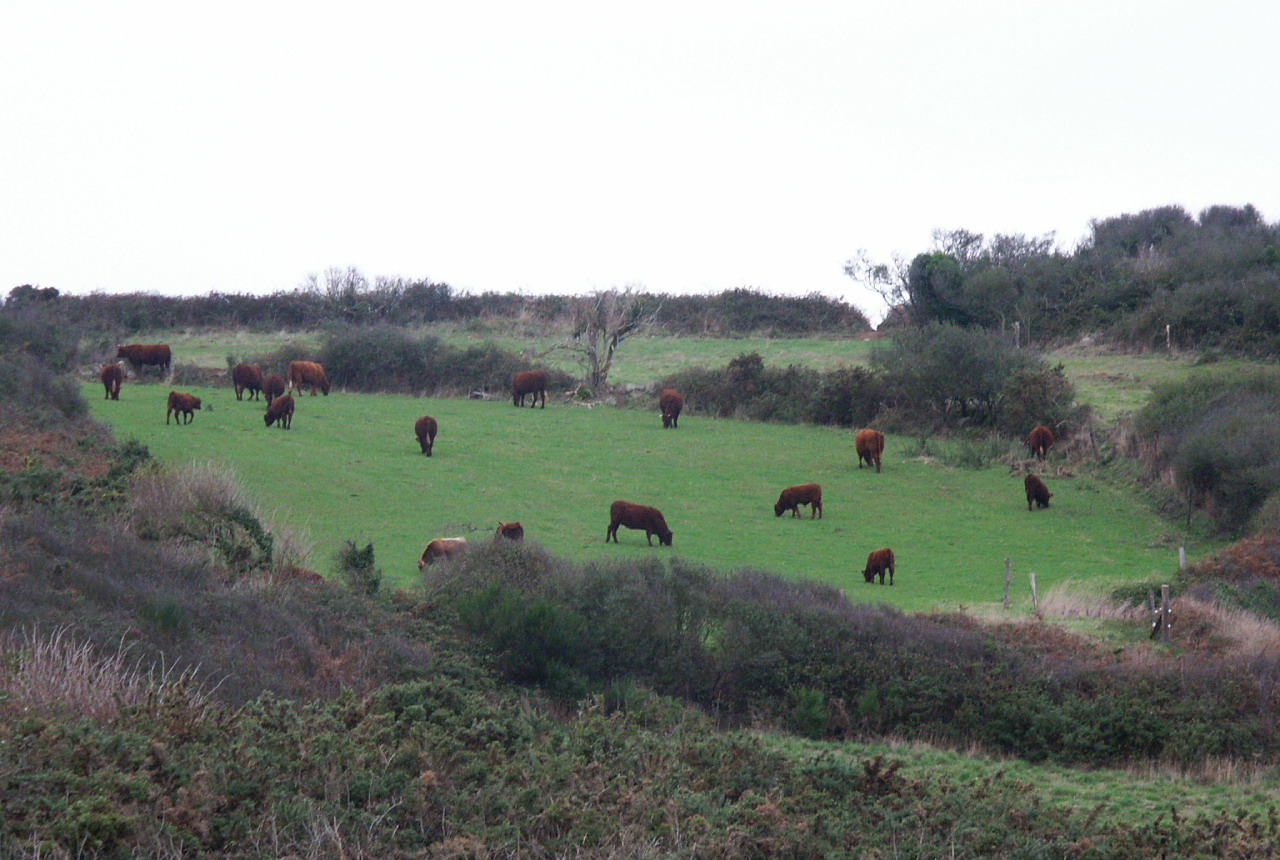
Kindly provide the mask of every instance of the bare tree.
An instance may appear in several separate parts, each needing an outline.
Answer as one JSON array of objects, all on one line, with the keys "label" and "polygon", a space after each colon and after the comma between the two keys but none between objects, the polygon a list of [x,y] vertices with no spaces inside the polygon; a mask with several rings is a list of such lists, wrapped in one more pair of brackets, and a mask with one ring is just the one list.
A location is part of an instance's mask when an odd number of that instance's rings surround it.
[{"label": "bare tree", "polygon": [[909,265],[901,256],[895,253],[888,264],[874,261],[865,249],[860,249],[856,256],[845,262],[844,273],[853,280],[877,294],[890,312],[907,304],[908,300],[908,293],[907,289]]},{"label": "bare tree", "polygon": [[622,342],[652,326],[660,309],[651,297],[645,296],[629,286],[620,291],[615,289],[600,291],[576,299],[573,305],[573,332],[555,347],[575,353],[583,365],[586,382],[595,390],[607,386],[608,376],[617,350]]}]

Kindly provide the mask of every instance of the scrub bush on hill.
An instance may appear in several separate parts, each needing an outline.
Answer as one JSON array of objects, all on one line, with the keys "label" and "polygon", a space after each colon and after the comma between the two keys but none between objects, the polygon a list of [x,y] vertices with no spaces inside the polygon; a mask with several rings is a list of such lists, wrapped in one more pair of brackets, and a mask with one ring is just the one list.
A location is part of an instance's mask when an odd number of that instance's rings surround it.
[{"label": "scrub bush on hill", "polygon": [[1280,756],[1273,696],[1266,681],[1274,667],[1229,660],[1188,661],[1177,667],[1142,668],[1009,646],[965,618],[915,618],[884,606],[851,603],[838,589],[747,570],[721,575],[682,560],[575,564],[529,547],[477,548],[426,584],[424,611],[461,625],[488,644],[511,679],[577,698],[584,689],[603,690],[624,680],[703,705],[730,721],[760,719],[812,733],[819,700],[830,718],[847,713],[861,732],[976,744],[1029,759],[1069,763],[1110,764],[1153,758],[1191,764],[1215,756]]},{"label": "scrub bush on hill", "polygon": [[722,369],[693,368],[671,375],[662,384],[682,391],[690,411],[716,416],[859,427],[875,424],[912,433],[924,428],[949,430],[972,428],[1023,438],[1037,424],[1047,424],[1060,431],[1079,422],[1079,409],[1074,402],[1074,388],[1060,367],[1052,367],[1034,353],[1016,349],[995,334],[948,325],[935,325],[901,334],[889,347],[877,347],[872,353],[872,368],[839,368],[828,373],[793,365],[783,369],[767,367],[758,353],[741,354]]},{"label": "scrub bush on hill", "polygon": [[[460,349],[444,343],[433,335],[413,335],[400,328],[373,327],[344,331],[330,335],[313,359],[323,364],[332,383],[337,386],[362,391],[387,391],[441,393],[467,393],[477,389],[497,393],[509,392],[512,377],[518,371],[530,369],[529,360],[491,343]],[[561,371],[547,370],[551,389],[565,389],[573,386],[573,377]]]},{"label": "scrub bush on hill", "polygon": [[1211,372],[1156,388],[1150,401],[1136,416],[1139,450],[1153,475],[1169,471],[1187,504],[1203,507],[1219,530],[1239,532],[1280,490],[1280,372],[1270,368],[1227,373]]}]

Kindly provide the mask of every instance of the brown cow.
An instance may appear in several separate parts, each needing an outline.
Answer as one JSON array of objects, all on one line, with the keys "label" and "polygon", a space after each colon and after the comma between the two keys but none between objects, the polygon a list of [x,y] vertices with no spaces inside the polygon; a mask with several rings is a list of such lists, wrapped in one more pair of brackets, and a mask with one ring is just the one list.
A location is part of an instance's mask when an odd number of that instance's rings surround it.
[{"label": "brown cow", "polygon": [[1048,426],[1038,425],[1031,431],[1026,443],[1033,457],[1044,459],[1055,442],[1055,436]]},{"label": "brown cow", "polygon": [[799,517],[798,507],[803,504],[809,504],[811,508],[811,519],[817,517],[821,518],[823,514],[822,491],[820,484],[814,483],[790,486],[783,490],[774,508],[776,517],[780,517],[786,510],[791,510],[793,518]]},{"label": "brown cow", "polygon": [[419,442],[423,454],[428,457],[432,456],[433,443],[438,431],[438,423],[432,416],[422,416],[415,422],[414,431]]},{"label": "brown cow", "polygon": [[1034,474],[1028,473],[1024,480],[1028,508],[1030,512],[1034,501],[1036,508],[1049,508],[1049,498],[1053,495],[1042,480]]},{"label": "brown cow", "polygon": [[117,345],[117,359],[127,359],[136,370],[146,366],[154,365],[159,367],[162,373],[167,373],[170,367],[172,355],[168,344],[137,344]]},{"label": "brown cow", "polygon": [[295,410],[294,398],[290,395],[284,394],[273,399],[264,415],[265,426],[269,427],[278,420],[278,426],[282,429],[291,429],[292,418]]},{"label": "brown cow", "polygon": [[524,530],[521,523],[517,521],[509,523],[498,521],[498,527],[495,533],[495,541],[504,539],[514,542],[519,542],[523,541],[524,535]]},{"label": "brown cow", "polygon": [[232,378],[237,400],[242,400],[242,394],[247,390],[250,394],[250,399],[256,399],[262,391],[263,385],[263,374],[258,366],[245,363],[241,363],[232,368]]},{"label": "brown cow", "polygon": [[672,533],[660,511],[652,507],[619,500],[611,504],[611,521],[607,530],[606,543],[612,538],[613,542],[618,543],[617,532],[619,525],[632,529],[645,531],[648,545],[652,546],[652,535],[657,534],[660,540],[660,545],[672,546]]},{"label": "brown cow", "polygon": [[888,573],[890,586],[894,585],[895,559],[893,550],[889,548],[872,551],[869,555],[863,574],[866,583],[872,583],[878,574],[880,584],[883,585],[886,572]]},{"label": "brown cow", "polygon": [[100,373],[100,379],[105,389],[104,399],[118,400],[124,375],[123,371],[118,362],[112,362],[103,366]]},{"label": "brown cow", "polygon": [[858,457],[858,467],[862,468],[864,460],[868,466],[874,465],[878,474],[881,470],[881,461],[885,443],[883,433],[877,430],[869,429],[863,429],[858,431],[855,437],[855,447]]},{"label": "brown cow", "polygon": [[[194,410],[201,410],[201,399],[190,394],[175,391],[171,391],[168,396],[166,418],[166,425],[169,424],[171,416],[177,419],[177,423],[191,423],[194,417]],[[185,422],[181,419],[185,417]]]},{"label": "brown cow", "polygon": [[264,400],[270,404],[275,398],[284,394],[286,390],[286,384],[285,380],[281,375],[273,374],[266,377],[263,382],[262,391]]},{"label": "brown cow", "polygon": [[317,386],[326,397],[329,392],[330,385],[323,367],[320,363],[305,361],[291,361],[288,369],[289,391],[295,390],[300,393],[304,384],[310,386],[312,396],[315,396]]},{"label": "brown cow", "polygon": [[460,555],[467,550],[467,539],[460,537],[453,538],[439,538],[431,540],[426,546],[418,564],[420,570],[439,561],[447,561]]},{"label": "brown cow", "polygon": [[664,389],[659,396],[659,405],[664,429],[671,428],[678,428],[678,420],[684,404],[684,397],[674,389]]},{"label": "brown cow", "polygon": [[532,394],[530,409],[538,403],[539,396],[541,396],[541,407],[545,409],[547,381],[547,373],[540,371],[526,371],[516,373],[513,378],[512,387],[513,405],[519,407],[523,406],[525,394]]}]

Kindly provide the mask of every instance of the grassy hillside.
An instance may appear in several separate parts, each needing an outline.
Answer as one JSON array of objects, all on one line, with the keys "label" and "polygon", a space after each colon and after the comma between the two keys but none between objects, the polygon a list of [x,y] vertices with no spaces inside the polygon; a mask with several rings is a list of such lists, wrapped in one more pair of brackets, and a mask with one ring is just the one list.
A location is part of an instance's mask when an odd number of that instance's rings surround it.
[{"label": "grassy hillside", "polygon": [[[654,335],[629,339],[618,352],[610,378],[616,384],[647,384],[690,366],[721,367],[742,353],[759,353],[767,366],[784,366],[794,363],[826,371],[840,366],[868,364],[874,341],[823,338],[713,338]],[[1139,408],[1146,402],[1151,386],[1200,372],[1200,357],[1194,353],[1103,354],[1086,349],[1066,348],[1049,353],[1050,361],[1061,364],[1076,387],[1079,400],[1089,404],[1104,421]],[[317,332],[256,332],[244,330],[164,331],[142,333],[132,338],[139,342],[169,342],[177,360],[208,368],[225,369],[227,356],[247,357],[272,351],[291,341],[319,349],[323,336]],[[491,341],[510,351],[543,353],[560,341],[562,335],[520,330],[519,324],[488,324],[476,321],[466,324],[435,324],[424,329],[450,344],[465,346]],[[580,369],[569,352],[552,351],[541,358],[551,366],[576,374]],[[1213,366],[1247,367],[1260,362],[1226,357]],[[104,359],[110,350],[102,345]]]},{"label": "grassy hillside", "polygon": [[[1021,479],[1001,468],[960,471],[914,455],[918,442],[890,436],[882,475],[857,467],[850,433],[835,429],[688,418],[677,431],[663,431],[656,412],[554,405],[544,410],[517,410],[508,403],[340,393],[300,399],[292,431],[264,428],[260,403],[236,401],[230,389],[190,389],[206,403],[191,426],[164,425],[166,386],[129,384],[118,402],[104,402],[99,387],[85,386],[95,415],[110,423],[122,438],[137,438],[164,462],[213,461],[230,464],[278,521],[307,532],[315,543],[312,564],[325,572],[341,539],[373,540],[388,585],[411,583],[424,543],[433,537],[461,535],[486,541],[497,520],[522,520],[529,536],[559,554],[578,559],[678,554],[719,567],[753,566],[845,587],[855,598],[885,600],[907,609],[951,609],[1000,600],[1005,556],[1014,560],[1016,598],[1025,600],[1027,573],[1035,571],[1042,590],[1067,579],[1108,584],[1166,573],[1176,564],[1177,530],[1114,486],[1086,477],[1045,476],[1055,495],[1050,510],[1027,512]],[[618,497],[662,508],[675,535],[673,548],[646,546],[643,533],[621,530],[619,546],[604,544],[609,504]],[[772,506],[782,487],[811,480],[824,484],[826,516],[821,520],[774,518]],[[899,567],[897,586],[866,585],[860,573],[869,550],[894,547]],[[433,414],[441,425],[434,458],[422,457],[412,433],[413,421],[422,414]],[[1187,546],[1193,557],[1207,547],[1193,540]]]}]

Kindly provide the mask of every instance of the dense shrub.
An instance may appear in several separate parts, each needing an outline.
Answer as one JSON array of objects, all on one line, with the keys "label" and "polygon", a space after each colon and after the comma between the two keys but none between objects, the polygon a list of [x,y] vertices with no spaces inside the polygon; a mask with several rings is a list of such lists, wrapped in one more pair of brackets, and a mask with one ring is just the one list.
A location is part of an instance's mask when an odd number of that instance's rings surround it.
[{"label": "dense shrub", "polygon": [[871,422],[883,402],[885,391],[877,374],[864,368],[840,368],[826,373],[795,365],[784,368],[768,368],[759,354],[750,352],[732,359],[726,367],[717,369],[693,368],[681,371],[665,379],[662,387],[673,387],[685,394],[687,410],[703,414],[780,422],[806,422],[844,426],[861,426]]},{"label": "dense shrub", "polygon": [[1141,452],[1154,474],[1169,470],[1187,504],[1203,506],[1219,529],[1237,532],[1262,510],[1266,502],[1280,487],[1280,371],[1262,369],[1224,373],[1211,370],[1186,380],[1156,388],[1150,401],[1136,416]]},{"label": "dense shrub", "polygon": [[723,417],[864,427],[873,424],[912,433],[920,430],[973,428],[1022,437],[1035,425],[1045,423],[1061,431],[1080,421],[1071,384],[1060,367],[1051,367],[1034,353],[1017,350],[1000,337],[981,331],[941,325],[902,334],[892,345],[873,351],[873,368],[840,368],[825,372],[792,365],[782,369],[767,367],[758,353],[742,354],[720,369],[691,368],[671,375],[662,384],[682,391],[689,411]]},{"label": "dense shrub", "polygon": [[511,679],[577,697],[586,689],[606,690],[624,679],[716,709],[725,719],[761,718],[808,733],[816,732],[818,702],[825,703],[824,719],[843,711],[865,731],[979,744],[1028,758],[1100,764],[1154,757],[1189,762],[1220,755],[1280,755],[1269,689],[1242,663],[1223,662],[1195,670],[1126,669],[1047,651],[1010,647],[964,618],[914,618],[887,607],[852,603],[837,589],[747,570],[721,575],[680,560],[578,565],[525,547],[479,548],[427,586],[428,605],[487,642]]},{"label": "dense shrub", "polygon": [[[331,382],[336,386],[363,391],[396,391],[418,393],[468,393],[475,390],[506,394],[515,372],[530,369],[529,360],[491,344],[462,348],[453,347],[428,334],[414,335],[402,329],[387,327],[372,327],[341,331],[329,336],[314,358],[324,365]],[[565,372],[540,368],[548,371],[549,384],[554,390],[572,387],[573,378]]]},{"label": "dense shrub", "polygon": [[984,428],[1019,436],[1038,424],[1048,424],[1059,431],[1072,420],[1074,390],[1060,368],[1052,369],[1037,354],[1014,347],[1007,339],[991,332],[945,324],[935,324],[902,333],[886,346],[877,345],[872,354],[872,366],[881,372],[896,417],[913,427]]}]

